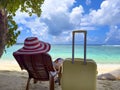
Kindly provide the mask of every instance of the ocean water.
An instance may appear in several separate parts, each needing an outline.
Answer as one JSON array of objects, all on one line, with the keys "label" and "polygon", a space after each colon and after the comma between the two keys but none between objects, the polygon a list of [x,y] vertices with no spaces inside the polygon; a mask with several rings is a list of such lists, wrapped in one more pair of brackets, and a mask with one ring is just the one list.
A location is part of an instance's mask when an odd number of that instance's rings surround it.
[{"label": "ocean water", "polygon": [[[98,63],[102,64],[100,63],[109,64],[120,64],[120,45],[87,45],[87,58],[89,59],[93,59],[96,63],[100,64]],[[51,51],[50,49],[49,53],[51,56],[53,60],[53,62],[56,58],[60,57],[64,59],[67,58],[72,58],[72,46],[70,45],[51,45]],[[0,59],[3,60],[11,60],[14,61],[12,60],[16,61],[15,60],[12,54],[13,54],[13,52],[21,48],[24,45],[15,45],[11,47],[6,49],[6,53],[4,53]],[[83,48],[84,50],[83,45],[75,45],[75,58],[83,58],[83,52],[84,54]]]}]

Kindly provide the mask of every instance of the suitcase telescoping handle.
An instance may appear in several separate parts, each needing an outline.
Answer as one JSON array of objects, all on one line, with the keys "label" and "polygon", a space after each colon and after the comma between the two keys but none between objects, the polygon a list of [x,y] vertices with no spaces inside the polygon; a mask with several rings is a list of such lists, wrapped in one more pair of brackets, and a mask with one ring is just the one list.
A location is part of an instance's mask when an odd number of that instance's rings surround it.
[{"label": "suitcase telescoping handle", "polygon": [[73,31],[72,34],[73,38],[72,36],[72,63],[74,63],[74,49],[75,37],[75,33],[83,33],[84,35],[84,64],[88,63],[86,61],[86,42],[87,34],[86,36],[87,32],[88,31],[82,30],[75,30],[77,31]]}]

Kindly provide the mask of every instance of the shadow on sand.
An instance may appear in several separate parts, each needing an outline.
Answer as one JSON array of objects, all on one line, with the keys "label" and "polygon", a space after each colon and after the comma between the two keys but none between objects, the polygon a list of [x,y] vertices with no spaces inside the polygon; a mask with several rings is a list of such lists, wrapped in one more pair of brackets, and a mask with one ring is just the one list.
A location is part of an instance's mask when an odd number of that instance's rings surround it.
[{"label": "shadow on sand", "polygon": [[[0,90],[25,90],[26,85],[28,77],[28,76],[27,72],[23,71],[25,72],[20,71],[22,72],[14,71],[3,70],[1,71],[0,72]],[[31,80],[30,85],[30,90],[49,90],[49,82],[47,81],[43,82],[39,82],[35,84],[34,85],[33,80]],[[56,90],[61,90],[60,87],[59,88],[56,84],[55,89]]]}]

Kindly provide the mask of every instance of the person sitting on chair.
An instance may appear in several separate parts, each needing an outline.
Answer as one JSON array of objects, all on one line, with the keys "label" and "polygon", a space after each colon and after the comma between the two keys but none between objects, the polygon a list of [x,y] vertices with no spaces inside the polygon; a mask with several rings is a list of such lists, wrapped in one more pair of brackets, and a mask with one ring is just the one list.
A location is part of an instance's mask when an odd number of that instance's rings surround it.
[{"label": "person sitting on chair", "polygon": [[[25,69],[24,64],[23,66],[23,62],[20,58],[19,60],[19,56],[24,55],[26,55],[29,56],[38,54],[38,56],[44,55],[43,57],[46,55],[44,54],[48,54],[50,56],[48,53],[49,49],[50,51],[51,45],[50,44],[39,40],[37,37],[27,37],[24,42],[24,46],[20,49],[13,53],[14,56],[19,64],[21,68],[21,69]],[[53,62],[53,68],[51,66],[50,63],[49,61],[49,63],[47,62],[48,60],[47,61],[43,61],[46,65],[47,63],[49,67],[50,65],[50,67],[47,68],[50,68],[53,72],[53,69],[54,67],[55,71],[59,72],[58,73],[58,77],[61,77],[61,73],[63,60],[62,58],[58,58]],[[28,58],[26,56],[24,57]]]}]

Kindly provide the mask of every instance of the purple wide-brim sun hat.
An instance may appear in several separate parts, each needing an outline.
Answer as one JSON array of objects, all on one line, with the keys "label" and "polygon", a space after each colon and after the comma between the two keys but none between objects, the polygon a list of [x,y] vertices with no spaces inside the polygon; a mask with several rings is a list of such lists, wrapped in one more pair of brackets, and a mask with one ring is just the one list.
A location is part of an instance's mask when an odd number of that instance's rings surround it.
[{"label": "purple wide-brim sun hat", "polygon": [[34,54],[43,53],[47,53],[50,49],[51,48],[50,44],[39,40],[38,39],[37,37],[30,37],[26,38],[24,42],[24,46],[20,49],[15,52],[17,54]]}]

